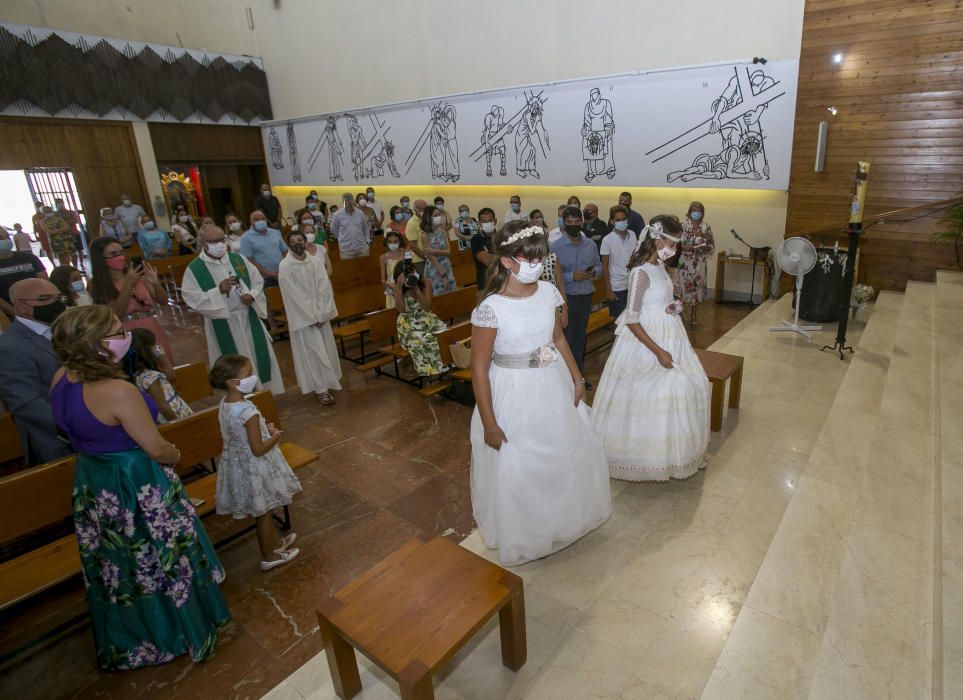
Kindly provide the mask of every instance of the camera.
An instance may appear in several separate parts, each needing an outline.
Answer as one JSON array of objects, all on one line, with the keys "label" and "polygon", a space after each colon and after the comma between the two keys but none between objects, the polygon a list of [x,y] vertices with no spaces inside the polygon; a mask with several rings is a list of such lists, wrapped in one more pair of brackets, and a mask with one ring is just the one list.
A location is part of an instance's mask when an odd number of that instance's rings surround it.
[{"label": "camera", "polygon": [[419,286],[420,276],[414,266],[412,254],[409,250],[404,253],[404,286],[407,288],[414,288]]}]

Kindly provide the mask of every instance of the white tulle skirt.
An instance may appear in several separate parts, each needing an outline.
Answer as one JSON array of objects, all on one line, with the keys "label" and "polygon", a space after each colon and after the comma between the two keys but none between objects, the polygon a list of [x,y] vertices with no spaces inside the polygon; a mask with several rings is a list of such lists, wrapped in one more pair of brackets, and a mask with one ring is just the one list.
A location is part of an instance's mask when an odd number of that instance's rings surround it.
[{"label": "white tulle skirt", "polygon": [[688,478],[707,465],[705,455],[709,439],[710,413],[710,384],[703,368],[689,341],[680,317],[659,310],[644,311],[640,318],[641,325],[653,340],[672,355],[674,367],[669,370],[661,366],[652,352],[642,344],[620,320],[615,343],[606,364],[593,401],[592,419],[608,460],[610,474],[613,478],[632,481],[662,481]]},{"label": "white tulle skirt", "polygon": [[575,407],[571,376],[561,359],[546,367],[529,369],[510,369],[492,365],[490,372],[494,414],[507,439],[497,451],[484,442],[484,429],[476,407],[471,424],[472,461],[471,474],[471,492],[474,515],[485,545],[498,551],[501,564],[515,565],[550,555],[577,540],[606,521],[611,513],[611,500],[606,459],[591,423],[588,407],[583,403]]}]

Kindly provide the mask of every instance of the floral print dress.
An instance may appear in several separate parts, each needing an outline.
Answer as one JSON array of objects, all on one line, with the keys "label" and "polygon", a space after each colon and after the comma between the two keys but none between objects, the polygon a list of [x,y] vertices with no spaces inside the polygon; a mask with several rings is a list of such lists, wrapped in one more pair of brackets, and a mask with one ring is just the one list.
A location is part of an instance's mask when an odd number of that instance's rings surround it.
[{"label": "floral print dress", "polygon": [[[214,652],[218,629],[231,618],[219,585],[226,575],[174,469],[154,461],[118,426],[103,425],[87,408],[82,395],[83,384],[70,382],[63,376],[51,392],[51,406],[59,427],[69,436],[77,454],[73,499],[73,516],[99,666],[109,670],[124,670],[165,663],[187,652],[195,662],[204,660]],[[144,399],[156,419],[157,408],[146,394]]]},{"label": "floral print dress", "polygon": [[687,218],[682,224],[683,230],[680,245],[705,245],[695,250],[681,253],[678,271],[678,277],[682,303],[689,305],[702,303],[707,297],[707,262],[714,252],[714,239],[710,226],[703,222],[700,229],[691,219]]},{"label": "floral print dress", "polygon": [[448,369],[442,360],[438,340],[434,332],[446,329],[446,324],[430,311],[425,311],[417,300],[410,296],[405,296],[405,311],[399,314],[397,321],[397,330],[400,344],[409,354],[416,372],[420,376],[440,375]]},{"label": "floral print dress", "polygon": [[[431,282],[433,294],[436,296],[455,291],[456,287],[450,256],[440,255],[434,257],[441,269],[440,274],[431,260],[427,260],[425,264],[425,278]],[[447,233],[443,230],[436,230],[426,234],[428,247],[435,249],[440,249],[448,247]]]}]

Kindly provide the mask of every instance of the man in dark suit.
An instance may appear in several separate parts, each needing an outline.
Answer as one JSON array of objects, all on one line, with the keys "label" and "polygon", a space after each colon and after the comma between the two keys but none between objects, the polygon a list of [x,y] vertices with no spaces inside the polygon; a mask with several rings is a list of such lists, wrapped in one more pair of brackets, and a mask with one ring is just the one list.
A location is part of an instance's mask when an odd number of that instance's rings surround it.
[{"label": "man in dark suit", "polygon": [[49,391],[52,378],[62,364],[52,349],[50,325],[66,307],[60,289],[45,279],[32,278],[16,282],[10,289],[10,296],[15,316],[13,324],[0,338],[0,397],[13,415],[23,450],[29,465],[39,465],[71,453],[70,445],[60,438],[51,410]]}]

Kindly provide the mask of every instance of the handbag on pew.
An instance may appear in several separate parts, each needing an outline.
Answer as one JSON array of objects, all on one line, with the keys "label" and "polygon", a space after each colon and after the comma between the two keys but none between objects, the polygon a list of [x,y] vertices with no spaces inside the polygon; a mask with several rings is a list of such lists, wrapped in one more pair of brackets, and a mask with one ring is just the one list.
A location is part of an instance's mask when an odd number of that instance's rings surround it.
[{"label": "handbag on pew", "polygon": [[471,337],[454,342],[450,346],[452,356],[453,364],[460,369],[470,369],[471,365]]}]

